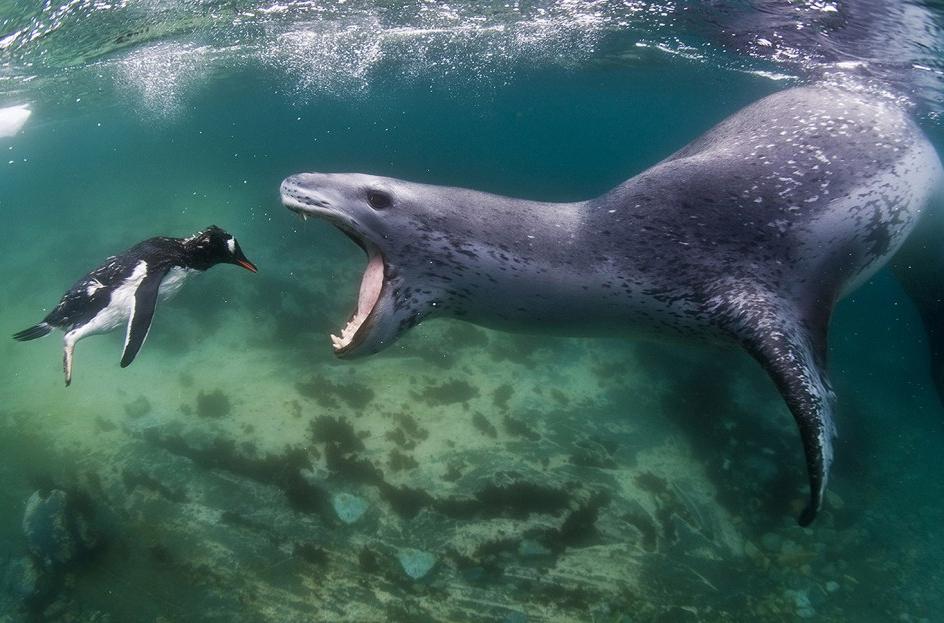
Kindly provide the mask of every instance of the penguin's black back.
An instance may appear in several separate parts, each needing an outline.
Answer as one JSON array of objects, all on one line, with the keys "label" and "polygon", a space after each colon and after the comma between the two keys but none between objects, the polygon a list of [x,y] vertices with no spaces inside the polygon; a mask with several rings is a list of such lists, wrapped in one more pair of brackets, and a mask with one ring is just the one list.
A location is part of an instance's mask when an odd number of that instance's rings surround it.
[{"label": "penguin's black back", "polygon": [[130,277],[141,261],[146,262],[148,274],[175,266],[188,266],[187,253],[180,239],[165,237],[156,237],[142,241],[120,254],[107,258],[104,264],[90,272],[75,283],[63,296],[55,308],[44,318],[44,322],[68,330],[73,327],[80,326],[88,322],[109,305],[112,293]]}]

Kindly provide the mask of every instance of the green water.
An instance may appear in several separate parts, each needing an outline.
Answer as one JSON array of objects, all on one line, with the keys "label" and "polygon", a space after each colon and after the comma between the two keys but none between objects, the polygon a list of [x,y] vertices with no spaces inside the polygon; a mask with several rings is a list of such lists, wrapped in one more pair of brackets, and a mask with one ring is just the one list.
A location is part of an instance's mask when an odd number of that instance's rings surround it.
[{"label": "green water", "polygon": [[[288,61],[265,21],[224,33],[204,26],[235,7],[188,4],[127,50],[65,45],[72,22],[38,41],[50,50],[10,46],[1,58],[0,107],[28,102],[33,113],[18,135],[0,139],[0,249],[0,324],[8,335],[39,321],[68,286],[108,256],[152,235],[186,236],[212,223],[236,235],[259,274],[220,265],[188,283],[177,298],[159,306],[147,343],[132,367],[120,369],[121,331],[78,344],[73,385],[62,387],[60,338],[0,345],[0,621],[794,621],[937,621],[944,606],[941,454],[944,449],[944,413],[930,385],[920,320],[892,277],[884,271],[839,306],[831,332],[831,370],[839,401],[837,456],[824,513],[809,530],[794,522],[807,488],[801,449],[792,419],[772,384],[748,356],[696,344],[511,336],[448,320],[422,324],[381,355],[348,364],[333,358],[328,337],[351,312],[364,262],[362,251],[326,223],[301,222],[278,202],[279,181],[300,171],[358,171],[556,202],[597,195],[653,164],[744,105],[794,83],[752,73],[771,68],[763,61],[697,59],[587,38],[574,25],[530,48],[489,40],[423,40],[360,66],[369,48],[359,34],[320,59],[310,47]],[[21,521],[31,493],[51,487],[85,501],[101,546],[59,573],[29,600],[16,592],[15,563],[29,556]],[[23,7],[0,3],[1,31],[12,32],[34,18]],[[915,115],[939,148],[944,135],[932,109],[917,107]],[[367,508],[349,525],[331,503],[352,495]],[[418,579],[405,561],[426,559],[436,564]],[[671,23],[645,40],[672,39]]]}]

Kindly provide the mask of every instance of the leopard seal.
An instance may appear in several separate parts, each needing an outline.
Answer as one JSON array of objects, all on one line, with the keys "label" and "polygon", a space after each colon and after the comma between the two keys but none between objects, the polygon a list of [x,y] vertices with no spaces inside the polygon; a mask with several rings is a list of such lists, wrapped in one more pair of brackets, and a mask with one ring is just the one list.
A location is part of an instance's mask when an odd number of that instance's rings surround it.
[{"label": "leopard seal", "polygon": [[811,494],[798,522],[807,526],[820,510],[833,454],[835,396],[826,371],[828,322],[835,304],[883,266],[903,244],[942,183],[942,167],[934,148],[906,112],[884,98],[823,85],[792,88],[766,97],[730,116],[676,153],[598,197],[573,203],[546,203],[362,174],[302,173],[285,178],[281,186],[282,204],[299,214],[328,220],[360,245],[369,257],[356,308],[345,329],[331,339],[337,356],[352,357],[378,352],[425,318],[445,315],[504,330],[614,336],[646,331],[738,344],[754,357],[772,378],[794,417],[804,446]]}]

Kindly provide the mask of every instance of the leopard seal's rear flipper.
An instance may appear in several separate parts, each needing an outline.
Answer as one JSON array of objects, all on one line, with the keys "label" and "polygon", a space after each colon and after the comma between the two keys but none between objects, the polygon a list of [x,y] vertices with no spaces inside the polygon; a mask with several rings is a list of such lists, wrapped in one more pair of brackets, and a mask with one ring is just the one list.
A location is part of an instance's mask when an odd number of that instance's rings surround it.
[{"label": "leopard seal's rear flipper", "polygon": [[733,284],[712,301],[717,307],[716,312],[722,323],[754,358],[758,361],[774,382],[795,419],[804,449],[809,482],[809,501],[798,520],[801,526],[809,525],[820,510],[833,458],[833,438],[837,435],[834,420],[835,396],[826,370],[827,344],[826,335],[832,305],[798,306],[795,302],[757,288],[753,283]]}]

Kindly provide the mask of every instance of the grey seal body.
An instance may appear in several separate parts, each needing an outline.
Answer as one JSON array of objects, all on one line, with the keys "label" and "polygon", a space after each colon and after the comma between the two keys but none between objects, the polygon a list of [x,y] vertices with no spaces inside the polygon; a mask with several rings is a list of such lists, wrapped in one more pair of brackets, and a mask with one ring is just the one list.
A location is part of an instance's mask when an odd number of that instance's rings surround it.
[{"label": "grey seal body", "polygon": [[904,112],[884,100],[827,87],[803,87],[774,94],[738,112],[668,158],[599,197],[576,203],[543,203],[367,175],[306,173],[288,177],[281,186],[283,204],[305,217],[316,216],[332,222],[362,246],[369,257],[356,310],[346,328],[331,340],[339,357],[377,353],[425,317],[449,316],[500,329],[580,335],[671,334],[740,344],[762,364],[777,384],[801,430],[810,478],[811,500],[799,521],[806,526],[819,510],[832,456],[834,398],[825,370],[827,325],[835,303],[880,268],[904,242],[941,182],[941,164],[929,142]]}]

